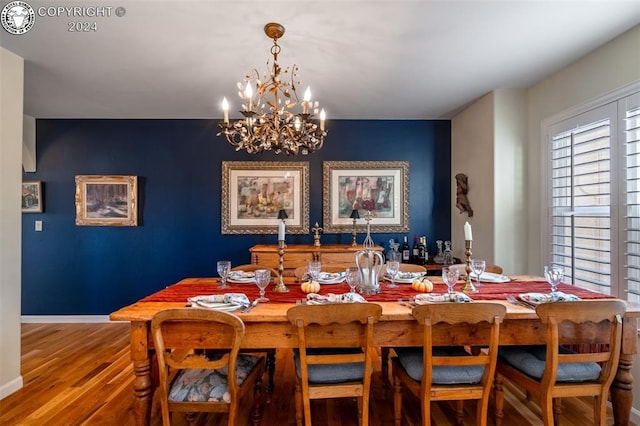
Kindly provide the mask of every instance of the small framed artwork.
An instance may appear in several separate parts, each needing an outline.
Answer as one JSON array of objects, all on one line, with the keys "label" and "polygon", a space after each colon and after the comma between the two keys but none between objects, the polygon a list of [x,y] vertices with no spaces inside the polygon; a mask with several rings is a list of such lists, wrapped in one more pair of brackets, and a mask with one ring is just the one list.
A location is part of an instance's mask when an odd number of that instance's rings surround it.
[{"label": "small framed artwork", "polygon": [[222,234],[277,234],[279,222],[277,218],[280,209],[284,209],[288,217],[285,222],[287,234],[307,234],[309,230],[308,218],[309,214],[308,174],[309,162],[238,162],[222,161],[222,197],[221,202]]},{"label": "small framed artwork", "polygon": [[324,161],[323,166],[323,225],[325,233],[336,233],[351,232],[353,221],[350,216],[353,210],[357,210],[361,219],[357,226],[362,230],[365,223],[364,218],[367,211],[371,212],[372,218],[370,224],[371,232],[380,233],[404,233],[409,231],[409,163],[405,161]]},{"label": "small framed artwork", "polygon": [[42,185],[41,181],[22,181],[22,213],[43,213]]},{"label": "small framed artwork", "polygon": [[76,209],[76,225],[83,226],[137,226],[137,176],[99,175],[79,175],[75,177],[76,189],[75,197]]}]

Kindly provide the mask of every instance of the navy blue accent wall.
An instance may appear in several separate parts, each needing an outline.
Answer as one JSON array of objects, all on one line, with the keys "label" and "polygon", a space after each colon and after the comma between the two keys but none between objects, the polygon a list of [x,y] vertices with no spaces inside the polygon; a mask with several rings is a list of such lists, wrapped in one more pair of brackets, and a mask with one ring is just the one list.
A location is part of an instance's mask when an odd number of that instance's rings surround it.
[{"label": "navy blue accent wall", "polygon": [[[216,137],[216,122],[209,120],[56,120],[39,119],[37,123],[37,172],[25,174],[24,179],[43,181],[44,209],[43,214],[23,214],[22,245],[22,315],[105,315],[185,277],[216,276],[215,261],[224,258],[238,264],[251,262],[248,249],[255,244],[277,244],[277,235],[221,235],[221,161],[308,161],[310,165],[310,228],[316,221],[322,225],[322,161],[341,161],[408,160],[410,165],[410,242],[414,235],[428,235],[431,251],[435,250],[434,239],[450,239],[451,191],[450,146],[450,121],[330,121],[325,146],[321,151],[307,156],[290,157],[268,153],[253,155],[237,152],[222,137]],[[139,227],[75,226],[75,175],[137,175],[139,180]],[[351,243],[351,234],[325,234],[321,243]],[[287,235],[287,244],[314,242],[310,235]],[[402,238],[395,234],[373,234],[374,242],[385,245],[390,238]],[[43,232],[34,232],[34,220],[43,220]]]}]

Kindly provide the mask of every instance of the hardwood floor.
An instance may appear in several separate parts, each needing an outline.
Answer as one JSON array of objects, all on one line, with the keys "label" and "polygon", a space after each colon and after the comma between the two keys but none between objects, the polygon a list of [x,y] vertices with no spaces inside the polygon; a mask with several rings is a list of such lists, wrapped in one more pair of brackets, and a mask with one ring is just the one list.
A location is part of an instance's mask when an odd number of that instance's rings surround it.
[{"label": "hardwood floor", "polygon": [[[109,425],[128,426],[134,424],[133,413],[132,368],[129,357],[129,325],[122,323],[103,324],[22,324],[22,370],[24,385],[22,389],[0,401],[0,425]],[[277,352],[276,386],[271,403],[265,405],[262,425],[295,425],[295,415],[292,354],[288,350]],[[311,401],[315,425],[357,425],[355,400],[341,400]],[[505,394],[505,412],[504,425],[541,425],[538,408],[533,402],[527,402],[521,393],[508,388]],[[393,425],[392,393],[383,388],[379,366],[374,374],[371,405],[372,414],[370,424],[374,426]],[[593,424],[591,406],[588,400],[570,398],[563,401],[562,425]],[[454,405],[447,403],[436,403],[432,410],[433,425],[455,425]],[[404,398],[403,425],[420,425],[420,413],[418,403],[409,397]],[[225,425],[227,420],[221,414],[198,418],[198,424]],[[465,403],[465,424],[475,424],[475,404]],[[159,412],[154,402],[152,425],[162,425]],[[609,415],[609,425],[614,422]],[[491,417],[488,424],[495,424]]]}]

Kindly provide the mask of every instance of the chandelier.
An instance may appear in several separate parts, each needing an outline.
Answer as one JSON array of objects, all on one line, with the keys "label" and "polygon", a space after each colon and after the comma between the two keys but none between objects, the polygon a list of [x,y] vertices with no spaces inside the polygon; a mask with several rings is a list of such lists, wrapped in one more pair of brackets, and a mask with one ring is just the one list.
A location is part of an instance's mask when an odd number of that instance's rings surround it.
[{"label": "chandelier", "polygon": [[277,40],[284,35],[285,28],[277,23],[267,23],[264,28],[264,33],[274,41],[270,51],[274,59],[270,69],[267,60],[267,70],[260,79],[260,73],[255,69],[244,76],[244,83],[238,83],[239,95],[243,102],[241,113],[244,118],[229,122],[229,105],[225,97],[222,103],[224,119],[218,126],[222,129],[217,136],[224,134],[228,142],[235,147],[236,151],[245,150],[250,154],[272,150],[277,154],[283,152],[288,155],[306,154],[319,150],[322,146],[326,134],[324,109],[319,112],[319,120],[314,118],[318,113],[319,102],[312,102],[310,90],[308,87],[301,102],[295,89],[301,82],[296,80],[299,69],[295,64],[283,70],[276,61],[281,49]]}]

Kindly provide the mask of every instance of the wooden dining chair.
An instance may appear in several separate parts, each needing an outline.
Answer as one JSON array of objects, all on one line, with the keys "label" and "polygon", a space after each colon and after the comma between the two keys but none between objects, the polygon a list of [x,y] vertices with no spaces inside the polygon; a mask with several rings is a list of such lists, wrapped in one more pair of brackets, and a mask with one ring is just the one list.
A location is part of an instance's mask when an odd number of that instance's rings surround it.
[{"label": "wooden dining chair", "polygon": [[[488,402],[495,372],[499,340],[499,331],[506,312],[505,305],[493,303],[458,304],[454,303],[435,303],[415,307],[412,312],[413,317],[423,327],[423,346],[419,348],[395,348],[396,355],[393,359],[394,395],[394,418],[396,426],[401,425],[403,388],[407,389],[420,399],[423,425],[430,425],[430,401],[453,400],[457,401],[457,422],[462,423],[464,400],[477,400],[477,425],[487,425]],[[433,334],[448,334],[455,330],[457,344],[464,345],[471,343],[486,347],[477,354],[469,353],[463,346],[445,347],[433,347]]]},{"label": "wooden dining chair", "polygon": [[[587,301],[546,303],[537,306],[536,312],[542,323],[546,325],[546,346],[514,346],[501,348],[498,361],[495,387],[496,407],[496,422],[498,426],[502,424],[504,399],[503,392],[503,378],[507,378],[517,386],[524,388],[529,393],[539,397],[544,425],[552,425],[558,422],[560,411],[560,397],[594,396],[594,425],[606,425],[606,405],[608,391],[616,373],[620,354],[622,325],[622,317],[626,310],[625,302],[618,300],[595,300]],[[589,353],[575,353],[561,345],[585,343],[597,350]],[[603,329],[608,332],[603,338],[598,331]]]},{"label": "wooden dining chair", "polygon": [[[261,416],[260,406],[262,379],[265,369],[265,358],[239,353],[241,341],[245,332],[244,322],[231,313],[212,310],[191,308],[161,310],[153,316],[151,323],[151,333],[157,355],[159,371],[159,394],[163,424],[167,426],[171,424],[170,412],[185,412],[187,421],[191,424],[197,412],[215,412],[228,413],[228,425],[248,424],[249,419],[239,422],[239,409],[240,401],[252,392],[253,396],[253,408],[251,414],[251,423],[258,424]],[[216,346],[211,353],[201,351],[200,341],[215,336]],[[236,374],[226,374],[232,370]]]},{"label": "wooden dining chair", "polygon": [[297,348],[294,352],[294,357],[296,372],[296,421],[298,426],[302,425],[303,415],[305,426],[311,426],[310,399],[356,397],[358,405],[358,417],[361,425],[368,425],[370,385],[374,352],[373,341],[373,328],[380,318],[382,310],[380,305],[369,303],[348,303],[350,304],[303,305],[290,308],[287,312],[287,318],[296,329],[297,341]]},{"label": "wooden dining chair", "polygon": [[257,270],[264,269],[269,270],[273,278],[278,277],[278,271],[275,269],[271,267],[259,264],[242,264],[244,265],[239,265],[232,268],[231,271],[238,271],[253,272]]}]

